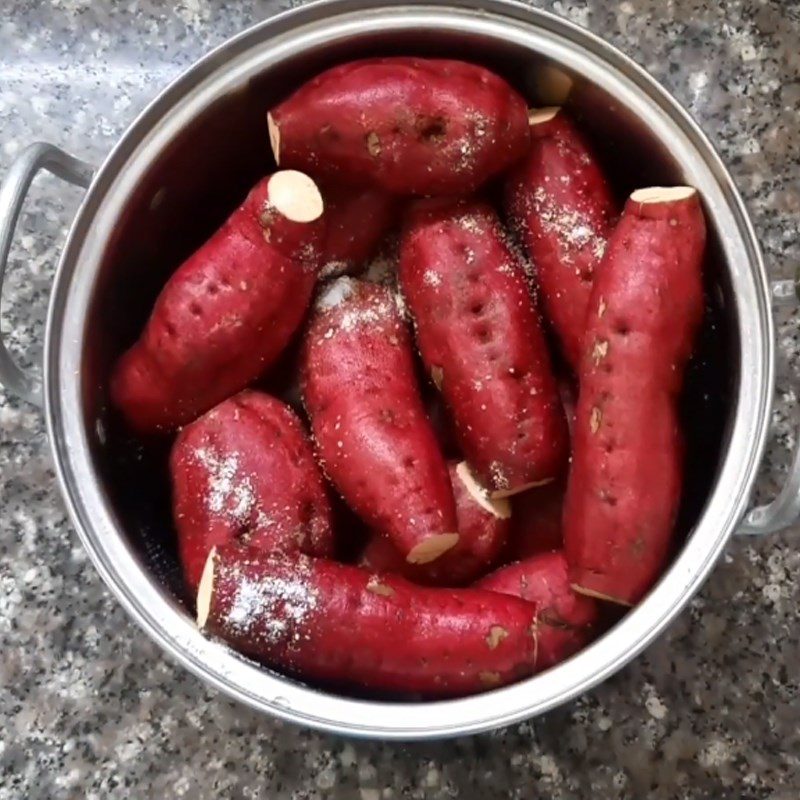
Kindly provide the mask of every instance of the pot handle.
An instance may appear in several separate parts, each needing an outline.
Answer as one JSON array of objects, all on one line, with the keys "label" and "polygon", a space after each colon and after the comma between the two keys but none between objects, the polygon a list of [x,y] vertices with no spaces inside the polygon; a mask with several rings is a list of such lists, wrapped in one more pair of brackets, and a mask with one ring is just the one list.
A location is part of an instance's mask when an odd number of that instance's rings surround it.
[{"label": "pot handle", "polygon": [[[800,404],[795,404],[793,411],[797,442],[786,482],[777,495],[770,503],[754,508],[747,514],[737,530],[737,534],[750,535],[760,535],[777,532],[797,522],[800,517]],[[771,286],[773,307],[798,307],[800,303],[800,270],[794,279],[775,281]]]},{"label": "pot handle", "polygon": [[[40,142],[28,146],[12,163],[0,187],[0,294],[2,289],[13,234],[25,199],[31,184],[38,172],[43,169],[70,183],[87,188],[92,180],[94,169],[91,165],[72,156],[51,144]],[[42,406],[42,391],[40,378],[26,373],[15,363],[6,347],[2,331],[0,331],[0,384],[9,392],[37,406]]]}]

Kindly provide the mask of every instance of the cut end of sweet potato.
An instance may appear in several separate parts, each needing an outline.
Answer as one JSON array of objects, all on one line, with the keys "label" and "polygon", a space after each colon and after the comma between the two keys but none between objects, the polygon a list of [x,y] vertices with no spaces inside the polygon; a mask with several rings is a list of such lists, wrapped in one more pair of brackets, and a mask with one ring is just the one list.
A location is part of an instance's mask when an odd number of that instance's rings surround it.
[{"label": "cut end of sweet potato", "polygon": [[556,117],[561,110],[561,106],[550,106],[541,108],[528,110],[528,122],[530,127],[547,122]]},{"label": "cut end of sweet potato", "polygon": [[276,165],[280,165],[280,130],[271,113],[267,113],[267,119],[268,129],[271,148],[275,159]]},{"label": "cut end of sweet potato", "polygon": [[633,604],[629,602],[580,585],[572,582],[571,589],[576,593],[602,601],[608,602],[627,607],[632,607]]},{"label": "cut end of sweet potato", "polygon": [[531,489],[543,486],[552,483],[556,477],[550,477],[539,481],[536,481],[510,488],[497,490],[490,492],[490,498],[495,501],[504,499],[527,491]]},{"label": "cut end of sweet potato", "polygon": [[295,170],[282,170],[273,174],[268,183],[269,204],[284,217],[290,221],[298,223],[308,223],[318,219],[322,215],[324,208],[322,196],[316,184],[310,177],[303,173]]},{"label": "cut end of sweet potato", "polygon": [[202,629],[205,625],[210,611],[211,598],[214,579],[214,572],[216,552],[216,548],[212,548],[207,558],[199,584],[198,588],[196,605],[197,607],[197,626]]},{"label": "cut end of sweet potato", "polygon": [[472,474],[467,462],[460,462],[456,468],[456,474],[462,482],[470,495],[480,507],[499,519],[509,519],[511,515],[511,506],[507,499],[492,497],[487,489],[479,484]]},{"label": "cut end of sweet potato", "polygon": [[667,203],[675,202],[687,199],[696,194],[696,189],[689,186],[677,186],[673,187],[650,187],[637,190],[630,195],[632,201],[642,204]]},{"label": "cut end of sweet potato", "polygon": [[408,563],[417,564],[424,564],[432,562],[454,547],[458,542],[460,537],[458,533],[444,533],[430,536],[415,546],[408,554],[406,558]]}]

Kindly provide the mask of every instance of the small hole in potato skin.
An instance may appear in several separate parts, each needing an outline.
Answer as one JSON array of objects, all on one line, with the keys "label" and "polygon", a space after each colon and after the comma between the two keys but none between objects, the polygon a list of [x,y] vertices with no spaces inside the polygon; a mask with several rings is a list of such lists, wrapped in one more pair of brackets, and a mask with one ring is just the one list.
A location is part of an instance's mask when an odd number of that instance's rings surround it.
[{"label": "small hole in potato skin", "polygon": [[403,465],[406,469],[410,469],[414,467],[415,463],[415,459],[411,456],[406,456],[403,460]]},{"label": "small hole in potato skin", "polygon": [[200,306],[196,303],[191,303],[189,306],[189,310],[192,315],[196,317],[202,317],[202,310]]},{"label": "small hole in potato skin", "polygon": [[165,331],[167,335],[168,336],[173,337],[176,333],[175,326],[170,323],[166,323],[165,327]]},{"label": "small hole in potato skin", "polygon": [[245,523],[240,523],[237,527],[233,534],[233,539],[236,541],[240,541],[246,543],[252,532],[249,524]]},{"label": "small hole in potato skin", "polygon": [[484,310],[484,306],[481,302],[477,302],[472,304],[470,308],[470,312],[474,315],[478,315]]},{"label": "small hole in potato skin", "polygon": [[614,329],[617,334],[621,336],[627,336],[630,332],[630,326],[624,321],[620,320],[615,323]]},{"label": "small hole in potato skin", "polygon": [[617,498],[614,496],[606,493],[602,493],[601,496],[602,501],[611,507],[617,507]]},{"label": "small hole in potato skin", "polygon": [[426,141],[434,140],[442,138],[446,132],[446,125],[444,120],[440,118],[420,118],[417,123],[419,135],[419,138]]},{"label": "small hole in potato skin", "polygon": [[222,277],[220,281],[220,284],[223,288],[228,289],[232,288],[232,285],[230,281],[227,277]]},{"label": "small hole in potato skin", "polygon": [[209,283],[206,288],[206,293],[210,296],[215,296],[219,291],[219,286],[215,283]]},{"label": "small hole in potato skin", "polygon": [[480,326],[475,329],[475,335],[480,342],[487,343],[491,342],[491,334],[490,329],[484,326]]},{"label": "small hole in potato skin", "polygon": [[339,132],[335,127],[330,125],[327,125],[319,130],[320,135],[329,141],[337,141],[341,138]]}]

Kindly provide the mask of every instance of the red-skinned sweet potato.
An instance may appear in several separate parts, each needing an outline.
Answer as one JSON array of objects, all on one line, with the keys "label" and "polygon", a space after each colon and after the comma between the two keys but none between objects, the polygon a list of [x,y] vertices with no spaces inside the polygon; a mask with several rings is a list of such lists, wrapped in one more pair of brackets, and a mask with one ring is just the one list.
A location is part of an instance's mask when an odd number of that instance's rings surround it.
[{"label": "red-skinned sweet potato", "polygon": [[608,184],[588,146],[565,112],[558,108],[546,108],[530,112],[531,146],[527,155],[512,171],[507,181],[506,206],[511,225],[521,239],[534,266],[545,311],[559,337],[567,359],[576,370],[580,362],[585,321],[594,275],[603,255],[617,212]]},{"label": "red-skinned sweet potato", "polygon": [[397,305],[395,294],[387,287],[341,277],[321,291],[305,340],[302,357],[302,393],[324,469],[345,500],[371,528],[389,536],[402,555],[412,564],[433,561],[457,543],[455,504],[445,461],[424,410],[416,380],[409,331]]},{"label": "red-skinned sweet potato", "polygon": [[322,279],[345,274],[354,274],[366,265],[369,259],[374,255],[385,235],[395,223],[399,204],[397,198],[381,190],[366,188],[355,188],[342,184],[335,186],[325,186],[323,192],[327,225],[326,232],[321,248],[321,266],[319,274]]},{"label": "red-skinned sweet potato", "polygon": [[531,674],[536,668],[536,605],[491,591],[419,587],[398,576],[372,574],[359,568],[296,554],[268,558],[253,549],[227,545],[212,551],[197,595],[198,626],[224,639],[239,652],[309,680],[335,681],[364,689],[420,693],[430,697],[461,695],[501,686]]},{"label": "red-skinned sweet potato", "polygon": [[397,194],[427,195],[468,193],[524,155],[529,143],[526,101],[500,77],[478,65],[452,60],[394,57],[356,61],[329,69],[301,87],[268,115],[271,145],[277,164],[306,170],[314,176],[352,183],[362,182]]},{"label": "red-skinned sweet potato", "polygon": [[520,560],[544,552],[563,548],[562,519],[566,482],[562,477],[557,480],[544,486],[535,488],[511,498],[512,510],[511,524],[505,558],[509,560]]},{"label": "red-skinned sweet potato", "polygon": [[418,201],[409,212],[401,241],[400,286],[415,324],[418,345],[425,364],[453,414],[462,449],[478,481],[496,497],[507,496],[556,478],[567,458],[567,428],[543,332],[520,260],[506,243],[505,234],[493,210],[482,202],[439,200]]},{"label": "red-skinned sweet potato", "polygon": [[471,582],[495,563],[507,540],[511,514],[509,500],[491,500],[486,492],[473,479],[465,462],[452,461],[447,464],[456,504],[457,530],[460,537],[458,543],[440,558],[428,564],[409,564],[388,538],[376,533],[369,540],[358,563],[369,571],[398,573],[417,584],[456,586]]},{"label": "red-skinned sweet potato", "polygon": [[182,264],[162,289],[140,339],[124,354],[114,369],[110,394],[130,425],[142,433],[168,432],[192,420],[227,397],[247,386],[274,362],[300,324],[307,309],[316,278],[324,226],[322,198],[315,185],[305,174],[284,170],[262,180],[212,238]]},{"label": "red-skinned sweet potato", "polygon": [[574,449],[565,505],[564,534],[571,581],[578,591],[623,604],[636,604],[658,578],[668,553],[681,492],[682,442],[676,405],[703,308],[702,265],[706,229],[697,192],[688,187],[642,189],[632,194],[609,242],[607,254],[596,278],[589,307],[584,356],[578,376],[580,388],[574,435]]},{"label": "red-skinned sweet potato", "polygon": [[539,610],[537,621],[537,669],[542,670],[555,665],[582,649],[592,634],[592,626],[598,622],[599,614],[596,602],[590,598],[578,594],[570,587],[566,557],[560,550],[540,554],[497,570],[476,583],[476,588],[512,595],[535,604]]},{"label": "red-skinned sweet potato", "polygon": [[215,546],[234,541],[268,552],[299,550],[310,555],[332,556],[334,547],[330,508],[323,479],[300,421],[291,409],[276,399],[259,392],[245,391],[225,401],[182,430],[173,445],[170,462],[173,493],[173,515],[178,534],[180,554],[187,585],[195,592],[209,552]]}]

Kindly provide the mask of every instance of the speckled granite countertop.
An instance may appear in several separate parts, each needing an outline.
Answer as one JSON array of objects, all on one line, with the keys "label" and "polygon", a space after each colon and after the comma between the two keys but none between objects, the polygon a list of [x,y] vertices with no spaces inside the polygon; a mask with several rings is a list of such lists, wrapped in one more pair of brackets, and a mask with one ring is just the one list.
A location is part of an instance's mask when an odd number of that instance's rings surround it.
[{"label": "speckled granite countertop", "polygon": [[[603,798],[793,800],[800,795],[800,699],[798,695],[800,529],[761,541],[734,541],[702,592],[664,637],[621,673],[583,698],[537,721],[487,735],[442,743],[405,746],[345,741],[274,722],[226,700],[175,665],[131,623],[95,573],[67,521],[53,476],[41,415],[0,393],[0,798],[240,798],[381,800],[385,798]],[[722,151],[750,207],[773,276],[787,276],[800,262],[800,47],[800,4],[786,0],[624,0],[536,2],[610,39],[651,71],[692,111]],[[0,20],[0,175],[20,149],[36,139],[50,140],[91,161],[99,162],[137,112],[178,72],[215,44],[279,9],[277,3],[240,0],[135,0],[125,3],[97,0],[6,0]],[[80,193],[46,177],[37,181],[23,221],[6,290],[4,322],[26,359],[37,359],[49,279]],[[785,433],[785,405],[776,412],[776,433],[759,489],[771,493],[793,438]],[[796,319],[782,319],[783,367],[796,367]]]}]

